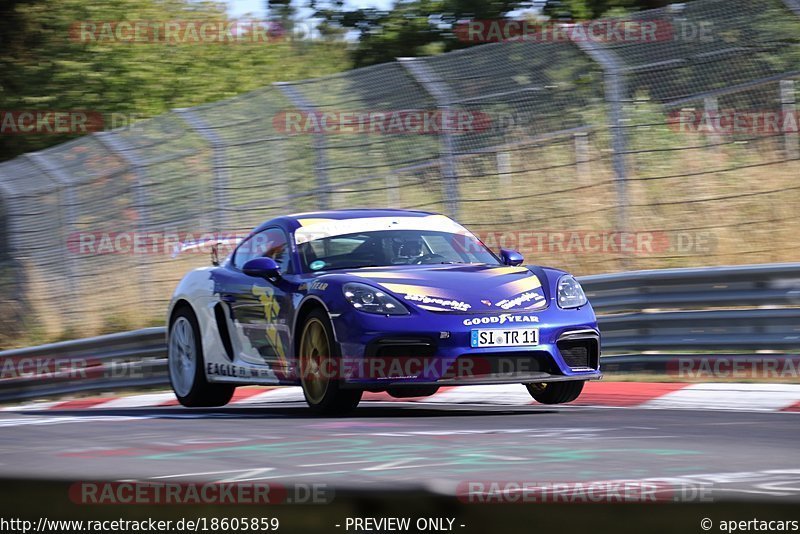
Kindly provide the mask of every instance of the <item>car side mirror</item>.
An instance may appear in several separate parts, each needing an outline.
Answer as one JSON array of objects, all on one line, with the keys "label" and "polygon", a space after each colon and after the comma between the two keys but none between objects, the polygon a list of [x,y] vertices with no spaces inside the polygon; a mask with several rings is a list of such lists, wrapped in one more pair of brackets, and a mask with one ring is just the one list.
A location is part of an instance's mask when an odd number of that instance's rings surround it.
[{"label": "car side mirror", "polygon": [[500,249],[500,255],[502,262],[506,265],[513,266],[517,266],[521,264],[524,260],[523,256],[518,252],[514,250],[506,249]]},{"label": "car side mirror", "polygon": [[247,276],[269,279],[275,279],[280,278],[280,270],[279,266],[274,259],[267,257],[260,257],[249,260],[245,263],[242,270]]}]

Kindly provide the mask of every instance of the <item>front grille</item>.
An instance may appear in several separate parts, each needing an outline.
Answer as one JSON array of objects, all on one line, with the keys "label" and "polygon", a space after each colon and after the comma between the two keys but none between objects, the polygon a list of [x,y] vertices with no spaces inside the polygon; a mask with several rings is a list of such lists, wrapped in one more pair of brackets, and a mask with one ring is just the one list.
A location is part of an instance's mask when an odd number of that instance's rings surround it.
[{"label": "front grille", "polygon": [[597,340],[593,338],[584,338],[582,339],[566,339],[558,341],[557,346],[565,363],[571,368],[585,368],[598,369],[599,352]]},{"label": "front grille", "polygon": [[436,346],[432,340],[426,339],[404,338],[383,338],[369,344],[366,350],[366,357],[383,358],[425,358],[434,356],[436,350]]}]

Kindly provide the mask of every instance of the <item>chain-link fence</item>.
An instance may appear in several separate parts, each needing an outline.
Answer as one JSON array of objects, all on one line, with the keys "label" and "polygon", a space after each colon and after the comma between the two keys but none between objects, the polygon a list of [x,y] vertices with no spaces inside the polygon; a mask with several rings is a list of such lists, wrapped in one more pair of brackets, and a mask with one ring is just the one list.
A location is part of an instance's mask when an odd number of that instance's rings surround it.
[{"label": "chain-link fence", "polygon": [[323,208],[390,207],[439,211],[456,217],[492,247],[520,248],[529,262],[562,266],[583,275],[627,269],[787,261],[796,260],[800,194],[800,148],[798,144],[796,100],[800,87],[800,1],[697,0],[604,23],[617,30],[598,39],[585,24],[559,27],[570,38],[543,38],[543,32],[432,57],[408,59],[317,79],[277,84],[233,99],[170,113],[125,129],[93,135],[0,164],[0,226],[4,240],[0,285],[5,333],[47,338],[95,333],[158,323],[175,282],[191,267],[209,263],[206,255],[188,254],[175,259],[170,253],[175,243],[219,233],[240,235],[273,215]]}]

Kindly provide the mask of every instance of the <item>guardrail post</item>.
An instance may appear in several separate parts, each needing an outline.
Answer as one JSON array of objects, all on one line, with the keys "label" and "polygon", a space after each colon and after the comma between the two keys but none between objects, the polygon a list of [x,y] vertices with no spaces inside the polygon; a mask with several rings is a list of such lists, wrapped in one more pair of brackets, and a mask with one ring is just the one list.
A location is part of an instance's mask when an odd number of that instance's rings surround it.
[{"label": "guardrail post", "polygon": [[[445,210],[449,216],[458,219],[458,215],[460,201],[457,172],[454,154],[454,143],[452,131],[442,128],[442,142],[440,152],[440,162],[443,181],[443,191]],[[450,97],[451,92],[443,81],[439,80],[437,76],[427,67],[424,62],[415,58],[397,58],[400,62],[434,100],[439,111],[445,116],[449,114],[452,104]]]},{"label": "guardrail post", "polygon": [[[314,133],[312,146],[315,156],[315,165],[314,169],[317,184],[319,209],[325,210],[331,208],[331,194],[328,170],[327,159],[325,153],[325,142],[322,133]],[[290,82],[278,82],[274,84],[288,99],[296,108],[305,113],[311,113],[315,111],[314,107]]]},{"label": "guardrail post", "polygon": [[225,143],[207,122],[190,108],[179,108],[173,110],[189,127],[208,142],[212,151],[212,171],[213,175],[212,188],[212,197],[214,201],[214,208],[212,218],[215,233],[230,230],[227,226],[227,206],[225,200],[225,193],[229,178],[229,173],[224,164],[226,160],[225,151]]},{"label": "guardrail post", "polygon": [[[617,196],[617,232],[625,232],[628,226],[627,215],[628,198],[627,193],[627,157],[628,149],[626,130],[628,126],[624,106],[627,91],[626,82],[626,71],[622,63],[613,52],[603,49],[590,39],[580,39],[575,41],[576,45],[594,60],[600,64],[604,72],[604,82],[605,100],[609,107],[609,127],[611,131],[612,143],[612,160]],[[627,259],[622,259],[623,266],[629,265]]]},{"label": "guardrail post", "polygon": [[795,80],[780,80],[780,95],[782,110],[782,124],[785,125],[791,124],[795,127],[794,131],[785,128],[784,133],[785,155],[787,160],[795,160],[800,159],[800,136],[798,133],[797,128],[800,123],[800,118],[797,114]]}]

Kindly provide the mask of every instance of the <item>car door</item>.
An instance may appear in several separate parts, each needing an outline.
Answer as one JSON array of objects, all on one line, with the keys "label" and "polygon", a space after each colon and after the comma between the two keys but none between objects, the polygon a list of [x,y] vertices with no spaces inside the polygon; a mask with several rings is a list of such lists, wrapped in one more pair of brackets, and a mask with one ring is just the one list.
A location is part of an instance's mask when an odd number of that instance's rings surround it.
[{"label": "car door", "polygon": [[282,278],[274,281],[245,275],[242,271],[243,265],[251,259],[259,257],[271,257],[281,267],[281,273],[288,273],[291,269],[288,241],[285,233],[281,228],[273,227],[258,232],[242,242],[233,254],[230,266],[231,277],[220,298],[228,305],[241,358],[252,363],[264,364],[275,371],[287,370],[290,345],[290,328],[292,313],[291,284]]}]

